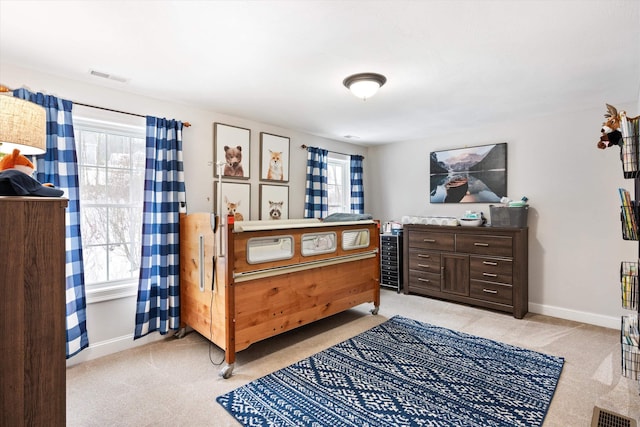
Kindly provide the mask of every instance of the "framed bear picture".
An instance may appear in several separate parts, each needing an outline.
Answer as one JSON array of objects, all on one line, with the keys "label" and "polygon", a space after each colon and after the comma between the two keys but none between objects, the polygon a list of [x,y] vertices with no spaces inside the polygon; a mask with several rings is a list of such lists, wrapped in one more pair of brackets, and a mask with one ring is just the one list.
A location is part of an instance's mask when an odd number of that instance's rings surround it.
[{"label": "framed bear picture", "polygon": [[259,199],[260,209],[260,220],[273,220],[288,219],[289,187],[285,185],[274,185],[260,184],[260,195]]},{"label": "framed bear picture", "polygon": [[264,181],[271,181],[284,183],[289,181],[289,154],[290,138],[279,136],[263,132],[260,132],[260,179]]},{"label": "framed bear picture", "polygon": [[248,180],[250,177],[250,136],[251,132],[249,129],[218,123],[214,123],[214,176],[218,177],[221,171],[223,178],[243,179]]}]

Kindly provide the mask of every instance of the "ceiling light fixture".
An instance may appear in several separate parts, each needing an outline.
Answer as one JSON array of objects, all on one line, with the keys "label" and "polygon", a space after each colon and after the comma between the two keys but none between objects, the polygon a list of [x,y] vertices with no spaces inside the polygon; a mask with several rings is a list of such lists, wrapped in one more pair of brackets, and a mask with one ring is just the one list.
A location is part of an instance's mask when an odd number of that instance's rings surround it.
[{"label": "ceiling light fixture", "polygon": [[359,73],[349,76],[343,80],[343,85],[347,88],[357,97],[365,100],[373,96],[378,90],[381,87],[385,84],[387,80],[385,76],[375,73]]}]

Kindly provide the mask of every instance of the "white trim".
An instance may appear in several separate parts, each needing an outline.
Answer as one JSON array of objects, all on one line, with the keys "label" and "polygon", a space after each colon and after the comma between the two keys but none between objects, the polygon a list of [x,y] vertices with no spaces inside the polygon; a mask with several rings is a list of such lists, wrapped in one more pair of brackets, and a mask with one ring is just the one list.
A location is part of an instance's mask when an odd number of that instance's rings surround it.
[{"label": "white trim", "polygon": [[171,332],[165,336],[155,332],[133,341],[133,334],[118,337],[92,344],[90,346],[66,361],[66,366],[69,367],[84,362],[126,350],[171,337]]},{"label": "white trim", "polygon": [[91,286],[93,285],[86,286],[85,292],[86,296],[86,303],[90,304],[107,301],[133,296],[137,296],[137,289],[138,287],[137,282],[128,282],[115,285],[111,284],[103,286]]},{"label": "white trim", "polygon": [[528,307],[530,312],[564,319],[613,329],[620,330],[620,316],[616,317],[608,316],[558,307],[533,303],[529,303]]},{"label": "white trim", "polygon": [[83,106],[75,104],[73,107],[73,117],[74,125],[93,126],[115,130],[118,132],[124,132],[139,134],[144,138],[146,130],[146,118],[127,114],[90,107]]}]

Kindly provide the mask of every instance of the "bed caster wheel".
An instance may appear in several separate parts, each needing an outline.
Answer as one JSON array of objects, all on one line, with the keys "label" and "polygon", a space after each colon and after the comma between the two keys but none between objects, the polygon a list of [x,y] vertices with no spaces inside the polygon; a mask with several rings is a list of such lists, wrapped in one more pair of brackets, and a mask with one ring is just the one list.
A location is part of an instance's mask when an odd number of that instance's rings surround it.
[{"label": "bed caster wheel", "polygon": [[374,307],[370,312],[374,315],[377,315],[379,311],[379,306]]},{"label": "bed caster wheel", "polygon": [[186,328],[181,328],[172,336],[177,339],[181,339],[185,337],[186,335]]},{"label": "bed caster wheel", "polygon": [[234,366],[234,364],[229,364],[227,365],[221,369],[220,374],[221,377],[225,379],[227,379],[231,377]]}]

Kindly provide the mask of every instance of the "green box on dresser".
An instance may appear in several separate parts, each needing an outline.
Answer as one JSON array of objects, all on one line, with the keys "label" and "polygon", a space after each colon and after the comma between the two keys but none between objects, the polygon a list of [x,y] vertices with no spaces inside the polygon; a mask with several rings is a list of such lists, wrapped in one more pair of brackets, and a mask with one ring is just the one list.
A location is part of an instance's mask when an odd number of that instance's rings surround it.
[{"label": "green box on dresser", "polygon": [[405,294],[417,294],[511,313],[515,318],[522,319],[528,310],[528,228],[500,227],[470,227],[405,224],[403,248],[404,290]]}]

